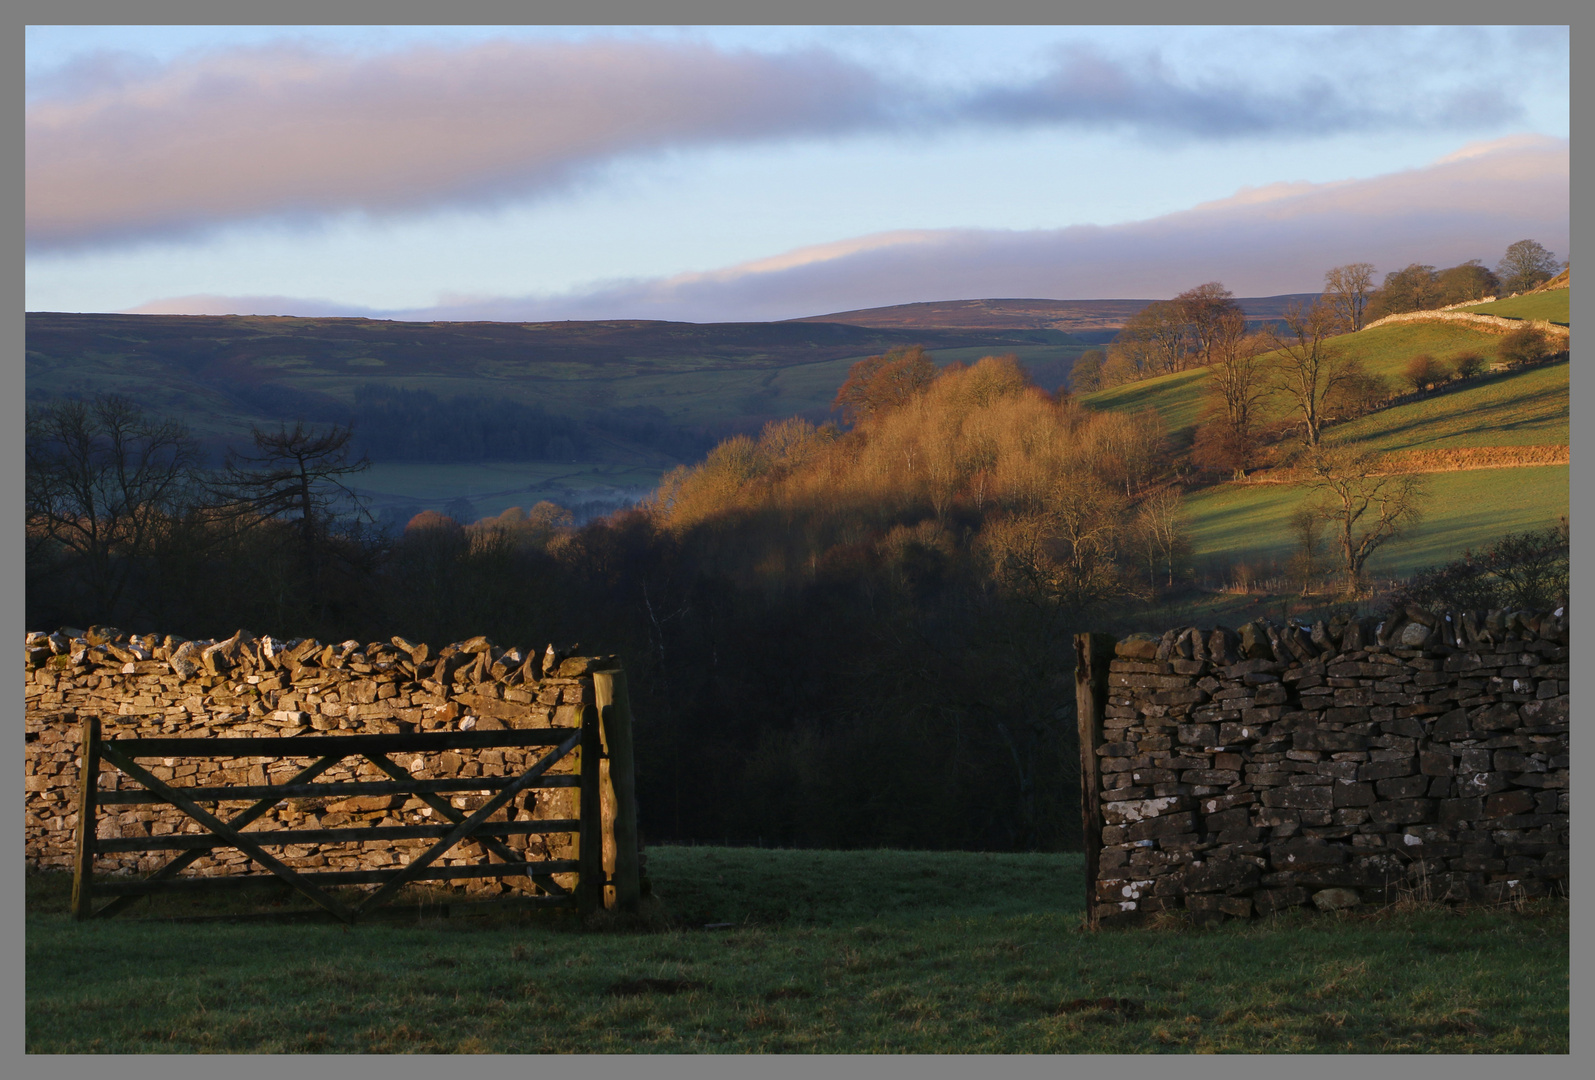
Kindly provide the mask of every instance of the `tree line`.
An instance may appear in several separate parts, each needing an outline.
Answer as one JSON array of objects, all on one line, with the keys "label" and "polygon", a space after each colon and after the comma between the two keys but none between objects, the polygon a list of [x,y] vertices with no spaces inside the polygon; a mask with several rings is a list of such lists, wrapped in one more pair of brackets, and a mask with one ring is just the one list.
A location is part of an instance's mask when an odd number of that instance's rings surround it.
[{"label": "tree line", "polygon": [[[186,429],[115,397],[57,401],[27,414],[27,615],[29,627],[102,625],[223,638],[241,628],[287,638],[453,641],[484,633],[502,644],[579,646],[624,657],[635,696],[642,832],[649,839],[825,846],[1068,850],[1080,842],[1070,640],[1081,629],[1125,631],[1191,578],[1191,552],[1174,458],[1157,413],[1092,412],[1067,391],[1044,393],[1011,355],[939,370],[917,346],[859,360],[836,394],[837,424],[794,418],[718,442],[699,463],[672,471],[649,504],[575,526],[567,510],[545,503],[468,524],[429,511],[399,531],[374,528],[347,487],[366,462],[349,426],[305,421],[256,431],[219,465],[204,460]],[[1369,556],[1422,516],[1422,478],[1384,474],[1370,458],[1322,437],[1360,375],[1329,340],[1344,323],[1332,297],[1293,311],[1264,337],[1248,330],[1229,292],[1214,282],[1183,295],[1186,346],[1214,373],[1210,412],[1197,441],[1225,468],[1246,468],[1264,391],[1291,403],[1287,439],[1306,494],[1299,521],[1305,551],[1329,543],[1353,591]],[[394,415],[426,405],[389,395]]]},{"label": "tree line", "polygon": [[1278,347],[1278,340],[1298,337],[1301,324],[1314,306],[1319,309],[1315,317],[1330,335],[1353,332],[1386,315],[1443,308],[1523,292],[1549,280],[1566,267],[1538,242],[1528,238],[1510,245],[1493,271],[1476,258],[1444,270],[1418,263],[1385,274],[1382,283],[1375,287],[1376,268],[1371,263],[1351,263],[1325,272],[1325,288],[1316,305],[1294,305],[1283,320],[1249,335],[1245,316],[1220,284],[1212,282],[1194,287],[1169,300],[1153,302],[1130,318],[1106,351],[1092,350],[1082,354],[1073,367],[1070,386],[1077,392],[1089,392],[1142,379],[1211,365],[1242,350],[1244,345]]},{"label": "tree line", "polygon": [[442,396],[422,389],[367,382],[355,387],[350,402],[325,395],[264,383],[231,391],[253,410],[352,429],[351,451],[384,462],[455,464],[489,461],[573,461],[603,453],[617,439],[681,460],[701,458],[723,432],[677,424],[656,406],[595,407],[555,413],[539,405],[477,395]]},{"label": "tree line", "polygon": [[624,656],[636,700],[643,828],[647,837],[840,847],[1066,849],[1079,843],[1070,635],[1107,626],[1185,579],[1189,556],[1177,491],[1165,484],[1162,433],[1154,418],[1098,414],[1036,388],[1012,356],[938,371],[921,349],[860,361],[838,395],[841,425],[790,419],[720,443],[701,463],[671,473],[652,504],[577,526],[548,503],[469,524],[426,512],[396,535],[361,522],[344,488],[361,465],[347,428],[303,424],[260,431],[220,469],[201,466],[182,429],[114,398],[57,402],[28,416],[28,625],[110,625],[196,637],[225,636],[240,628],[292,638],[383,640],[394,634],[441,643],[484,633],[500,643],[582,645]]}]

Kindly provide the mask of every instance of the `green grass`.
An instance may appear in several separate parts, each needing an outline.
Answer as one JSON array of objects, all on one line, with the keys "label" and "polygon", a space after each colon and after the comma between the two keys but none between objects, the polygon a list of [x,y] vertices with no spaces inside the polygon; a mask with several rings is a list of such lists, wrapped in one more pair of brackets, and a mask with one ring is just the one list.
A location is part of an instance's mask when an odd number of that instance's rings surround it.
[{"label": "green grass", "polygon": [[[1453,323],[1435,322],[1411,322],[1390,324],[1332,339],[1345,356],[1359,360],[1369,372],[1382,375],[1399,385],[1401,371],[1412,356],[1427,353],[1442,361],[1472,351],[1493,362],[1497,358],[1500,336]],[[1208,374],[1200,368],[1121,385],[1081,396],[1082,402],[1095,409],[1129,411],[1151,408],[1159,412],[1175,448],[1189,447],[1202,414]],[[1288,417],[1287,399],[1277,394],[1264,399],[1262,414],[1265,420]]]},{"label": "green grass", "polygon": [[1569,1049],[1569,940],[1566,902],[1540,902],[1524,910],[1420,911],[1353,917],[1297,913],[1255,924],[1092,933],[1081,929],[1081,856],[655,848],[648,854],[657,897],[687,925],[732,921],[730,930],[586,928],[571,919],[423,917],[353,926],[108,921],[79,926],[65,917],[63,883],[30,879],[27,924],[26,1050],[31,1053],[1192,1053],[1567,1053]]},{"label": "green grass", "polygon": [[[1420,567],[1447,561],[1469,547],[1482,547],[1506,533],[1548,526],[1569,512],[1569,466],[1542,466],[1521,468],[1483,469],[1426,475],[1430,495],[1428,517],[1410,536],[1393,541],[1370,558],[1366,571],[1374,577],[1405,575]],[[1199,564],[1211,559],[1285,563],[1294,544],[1288,525],[1289,515],[1307,497],[1304,489],[1284,484],[1222,484],[1190,494],[1186,502],[1190,532]]]},{"label": "green grass", "polygon": [[1205,391],[1209,376],[1205,368],[1186,371],[1119,385],[1081,396],[1080,400],[1090,408],[1106,411],[1139,412],[1148,409],[1156,410],[1162,420],[1171,442],[1178,448],[1189,448],[1204,408]]},{"label": "green grass", "polygon": [[1569,365],[1563,363],[1483,379],[1475,385],[1386,409],[1327,430],[1329,440],[1356,442],[1377,452],[1491,446],[1568,445],[1570,424],[1569,401]]},{"label": "green grass", "polygon": [[1530,293],[1485,304],[1470,306],[1460,310],[1520,319],[1539,319],[1570,326],[1570,291],[1566,288],[1537,293]]}]

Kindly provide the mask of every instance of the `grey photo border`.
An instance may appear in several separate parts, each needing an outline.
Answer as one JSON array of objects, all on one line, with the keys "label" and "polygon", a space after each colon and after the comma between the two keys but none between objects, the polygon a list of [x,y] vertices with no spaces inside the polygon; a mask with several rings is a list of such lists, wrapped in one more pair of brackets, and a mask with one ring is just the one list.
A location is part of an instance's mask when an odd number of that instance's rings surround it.
[{"label": "grey photo border", "polygon": [[[281,1],[270,8],[270,24],[512,24],[619,25],[819,24],[864,25],[1059,24],[1265,24],[1320,23],[1327,12],[1336,22],[1496,24],[1505,11],[1482,0],[1403,0],[1381,3],[1353,0],[1328,12],[1320,6],[1221,0],[1179,4],[1169,0],[1123,0],[1114,4],[1062,4],[1028,0],[998,0],[972,7],[943,0],[812,0],[804,6],[731,4],[723,0],[592,0],[517,4],[506,0],[465,0],[444,6],[407,0]],[[988,1075],[1054,1077],[1080,1069],[1095,1077],[1311,1075],[1378,1061],[1311,1056],[1214,1060],[1188,1057],[968,1058],[958,1056],[906,1058],[817,1055],[797,1057],[582,1056],[534,1061],[563,1075],[611,1076],[667,1074],[696,1077],[857,1075],[897,1077]],[[221,4],[184,0],[55,0],[23,0],[4,20],[11,28],[0,39],[7,76],[23,101],[25,25],[254,23],[267,9],[239,3]],[[341,1077],[436,1074],[437,1061],[291,1055],[267,1057],[229,1056],[219,1061],[179,1056],[123,1058],[116,1069],[157,1077],[211,1076],[222,1066],[229,1076],[321,1075],[334,1071]],[[0,984],[6,1005],[1,1030],[16,1054],[25,1046],[25,927],[20,877],[11,888],[10,916],[1,936],[8,975]],[[1400,1059],[1407,1077],[1499,1076],[1504,1067],[1523,1075],[1575,1075],[1576,1050],[1570,1057],[1500,1060],[1447,1057]],[[9,181],[1,188],[8,236],[24,251],[23,109],[16,105],[6,118]],[[26,406],[24,365],[0,367],[10,421],[0,426],[0,436],[16,450],[0,481],[14,493],[22,487],[22,413]],[[25,356],[24,266],[20,263],[5,266],[8,302],[0,312],[0,327],[14,357]],[[1509,9],[1519,23],[1570,25],[1575,38],[1591,17],[1575,20],[1573,0],[1533,0]],[[540,1065],[505,1056],[451,1061],[446,1067],[462,1076],[523,1076]],[[20,1076],[77,1076],[98,1067],[89,1061],[17,1054]],[[1588,1005],[1592,933],[1573,934],[1571,1003]],[[1581,568],[1585,529],[1595,515],[1589,503],[1573,499],[1574,593],[1595,576]],[[1590,882],[1587,844],[1574,840],[1572,905],[1577,926]],[[1572,413],[1595,413],[1595,379],[1572,379]],[[23,575],[14,571],[3,577],[9,610],[22,610]],[[3,677],[8,701],[21,702],[21,666],[8,668]],[[14,569],[22,562],[20,535],[7,529],[4,558]],[[23,859],[21,829],[12,829],[3,846],[13,867]],[[1586,103],[1591,77],[1574,68],[1571,93]],[[1580,684],[1571,692],[1574,712],[1589,708],[1595,693]],[[1574,138],[1573,169],[1588,171],[1589,144]],[[1572,647],[1574,667],[1595,648],[1595,641],[1578,637]],[[1587,289],[1582,281],[1571,294],[1576,309]],[[1589,819],[1595,814],[1578,802],[1573,817]],[[1584,454],[1582,440],[1572,441],[1574,459]],[[1575,246],[1581,217],[1571,216]]]}]

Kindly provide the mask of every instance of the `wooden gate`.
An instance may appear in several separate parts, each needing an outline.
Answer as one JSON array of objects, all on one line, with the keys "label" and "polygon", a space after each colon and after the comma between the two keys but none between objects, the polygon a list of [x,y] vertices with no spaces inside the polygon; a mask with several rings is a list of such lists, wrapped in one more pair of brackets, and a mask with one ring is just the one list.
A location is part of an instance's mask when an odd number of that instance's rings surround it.
[{"label": "wooden gate", "polygon": [[[530,902],[590,911],[602,904],[635,910],[639,877],[633,796],[629,706],[622,672],[594,673],[599,708],[580,707],[578,727],[367,735],[102,739],[97,716],[82,719],[78,825],[72,908],[76,920],[115,914],[138,896],[177,890],[229,888],[279,880],[344,922],[352,922],[383,904],[409,882],[527,876],[544,893]],[[414,795],[444,820],[441,824],[245,831],[284,799]],[[138,758],[310,758],[313,762],[282,783],[198,787],[170,784],[153,775]],[[313,872],[295,870],[265,849],[294,845],[365,844],[429,838],[435,842],[406,865],[390,868]],[[514,776],[416,779],[389,755],[531,747],[548,748],[529,768]],[[205,831],[119,838],[98,838],[98,807],[153,803],[175,806]],[[521,793],[533,788],[579,787],[578,818],[519,821],[490,820]],[[169,862],[140,879],[94,877],[96,853],[178,851]],[[570,833],[577,838],[577,859],[531,859],[503,843],[511,835]],[[181,871],[215,849],[239,849],[269,873],[181,876]],[[391,779],[317,782],[317,778],[351,756],[364,759]],[[502,861],[463,865],[434,865],[448,850],[471,840]],[[143,789],[99,791],[101,762],[111,765]],[[468,816],[442,796],[462,792],[492,793],[484,804]],[[328,891],[329,887],[370,884],[380,886],[352,907]],[[200,804],[246,800],[253,804],[223,821]],[[552,766],[574,753],[579,763],[578,775],[548,775]],[[576,873],[576,889],[564,889],[551,875]],[[112,898],[96,910],[95,897]]]}]

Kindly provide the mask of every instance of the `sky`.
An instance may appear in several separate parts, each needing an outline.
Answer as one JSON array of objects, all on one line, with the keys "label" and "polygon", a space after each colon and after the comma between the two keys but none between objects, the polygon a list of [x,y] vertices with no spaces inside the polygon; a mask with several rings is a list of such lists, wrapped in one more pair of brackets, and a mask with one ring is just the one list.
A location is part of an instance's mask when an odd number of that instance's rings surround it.
[{"label": "sky", "polygon": [[1569,40],[1567,27],[32,27],[26,37],[27,310],[528,320],[638,318],[722,321],[781,319],[904,302],[991,297],[1157,298],[1215,279],[1242,297],[1317,290],[1329,266],[1367,260],[1382,274],[1416,261],[1445,267],[1474,257],[1493,265],[1510,242],[1531,237],[1566,259],[1569,233]]}]

